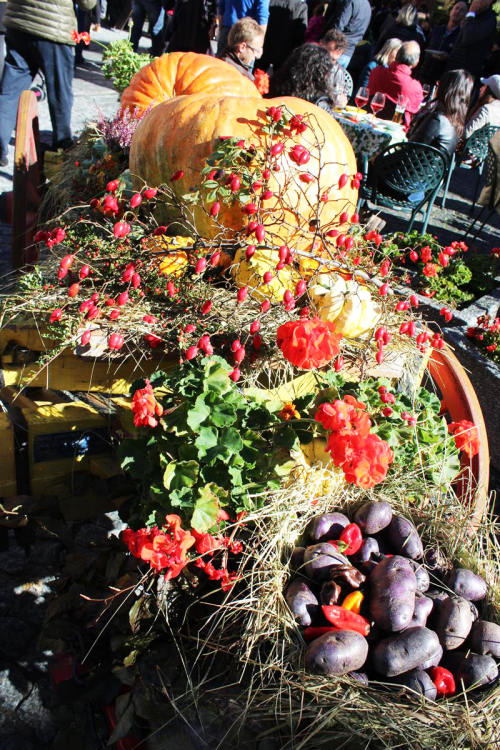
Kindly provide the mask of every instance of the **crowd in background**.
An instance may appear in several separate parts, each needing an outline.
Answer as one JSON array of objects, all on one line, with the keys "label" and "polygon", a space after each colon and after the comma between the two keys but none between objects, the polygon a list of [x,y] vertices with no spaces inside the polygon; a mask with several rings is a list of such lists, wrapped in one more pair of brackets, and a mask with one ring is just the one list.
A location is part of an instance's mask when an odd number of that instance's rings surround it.
[{"label": "crowd in background", "polygon": [[450,155],[460,140],[487,124],[500,125],[500,38],[491,0],[473,0],[469,6],[463,0],[443,6],[431,0],[332,0],[325,2],[294,0],[130,0],[79,0],[78,5],[71,0],[0,0],[0,54],[6,48],[5,64],[0,86],[0,165],[5,164],[19,96],[39,69],[44,73],[54,133],[54,146],[63,146],[71,141],[70,121],[75,43],[77,65],[83,63],[82,46],[74,32],[98,28],[106,5],[104,24],[124,26],[132,20],[130,40],[137,52],[147,20],[152,55],[178,51],[217,54],[252,80],[256,66],[270,75],[270,95],[295,95],[333,111],[340,93],[353,97],[361,87],[372,99],[375,93],[383,94],[383,106],[377,116],[391,120],[400,102],[404,101],[404,126],[410,138],[437,146]]}]

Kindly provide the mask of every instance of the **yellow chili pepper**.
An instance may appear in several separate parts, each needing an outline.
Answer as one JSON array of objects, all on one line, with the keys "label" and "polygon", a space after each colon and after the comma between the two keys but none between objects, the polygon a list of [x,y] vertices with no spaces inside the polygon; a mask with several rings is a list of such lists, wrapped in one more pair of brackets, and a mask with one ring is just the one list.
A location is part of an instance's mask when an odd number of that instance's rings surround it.
[{"label": "yellow chili pepper", "polygon": [[363,594],[359,591],[354,591],[347,595],[342,604],[342,607],[353,612],[359,615],[362,602],[364,598]]}]

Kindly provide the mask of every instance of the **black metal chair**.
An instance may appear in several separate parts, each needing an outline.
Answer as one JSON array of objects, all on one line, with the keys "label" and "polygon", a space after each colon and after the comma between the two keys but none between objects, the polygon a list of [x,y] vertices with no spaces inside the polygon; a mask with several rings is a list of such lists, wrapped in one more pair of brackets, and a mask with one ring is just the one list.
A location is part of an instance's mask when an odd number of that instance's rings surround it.
[{"label": "black metal chair", "polygon": [[500,128],[497,126],[488,125],[476,131],[466,140],[463,148],[459,155],[454,153],[450,166],[441,203],[441,207],[445,209],[445,205],[451,176],[455,168],[473,169],[477,169],[477,178],[473,202],[470,209],[470,214],[476,205],[479,189],[480,180],[488,153],[488,145],[491,138]]},{"label": "black metal chair", "polygon": [[[488,145],[487,168],[487,178],[485,187],[486,191],[487,201],[482,207],[478,215],[473,221],[467,230],[465,238],[471,233],[476,223],[480,220],[483,213],[488,208],[489,212],[472,239],[472,243],[476,240],[482,230],[491,217],[500,207],[500,197],[496,198],[498,182],[500,177],[499,173],[500,165],[499,160],[491,144]],[[481,200],[485,192],[484,189],[479,200]]]},{"label": "black metal chair", "polygon": [[409,142],[391,144],[376,157],[367,185],[361,188],[358,209],[366,202],[394,209],[406,210],[412,212],[408,231],[412,230],[417,213],[423,212],[424,220],[421,235],[426,232],[433,204],[443,181],[447,165],[446,155],[440,150],[425,144]]}]

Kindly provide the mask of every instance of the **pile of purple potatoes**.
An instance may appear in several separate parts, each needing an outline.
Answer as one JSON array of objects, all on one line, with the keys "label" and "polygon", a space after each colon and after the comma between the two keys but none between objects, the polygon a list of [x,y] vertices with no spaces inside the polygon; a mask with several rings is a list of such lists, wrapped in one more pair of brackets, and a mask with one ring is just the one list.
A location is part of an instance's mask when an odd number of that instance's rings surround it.
[{"label": "pile of purple potatoes", "polygon": [[[352,521],[342,512],[332,512],[317,516],[307,526],[304,537],[306,546],[294,549],[289,565],[295,576],[285,590],[285,599],[296,621],[312,638],[305,653],[305,667],[308,672],[327,677],[349,674],[364,685],[373,680],[404,686],[431,699],[454,692],[442,688],[437,680],[435,667],[441,667],[454,677],[457,692],[467,688],[491,685],[498,677],[498,661],[500,657],[500,625],[481,618],[481,608],[487,593],[487,585],[483,578],[468,569],[452,568],[442,563],[434,550],[425,550],[415,526],[404,517],[394,514],[389,503],[372,501],[359,508],[352,519],[362,532],[362,544],[359,550],[348,557],[331,544]],[[325,616],[323,607],[338,606],[349,593],[358,590],[362,593],[359,615],[369,623],[369,632],[366,636],[347,627],[334,628],[315,638],[322,627],[331,626]]]}]

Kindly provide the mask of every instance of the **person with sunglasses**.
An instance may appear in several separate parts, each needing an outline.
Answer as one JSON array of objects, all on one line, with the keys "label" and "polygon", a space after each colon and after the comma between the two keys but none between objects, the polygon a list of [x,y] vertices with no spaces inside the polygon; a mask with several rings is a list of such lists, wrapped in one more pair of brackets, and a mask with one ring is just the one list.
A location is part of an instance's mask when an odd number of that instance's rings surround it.
[{"label": "person with sunglasses", "polygon": [[263,53],[264,38],[265,34],[260,25],[253,18],[243,18],[236,22],[230,30],[227,41],[227,45],[221,54],[218,55],[219,58],[231,64],[250,80],[254,81],[253,68],[255,61],[261,57]]}]

